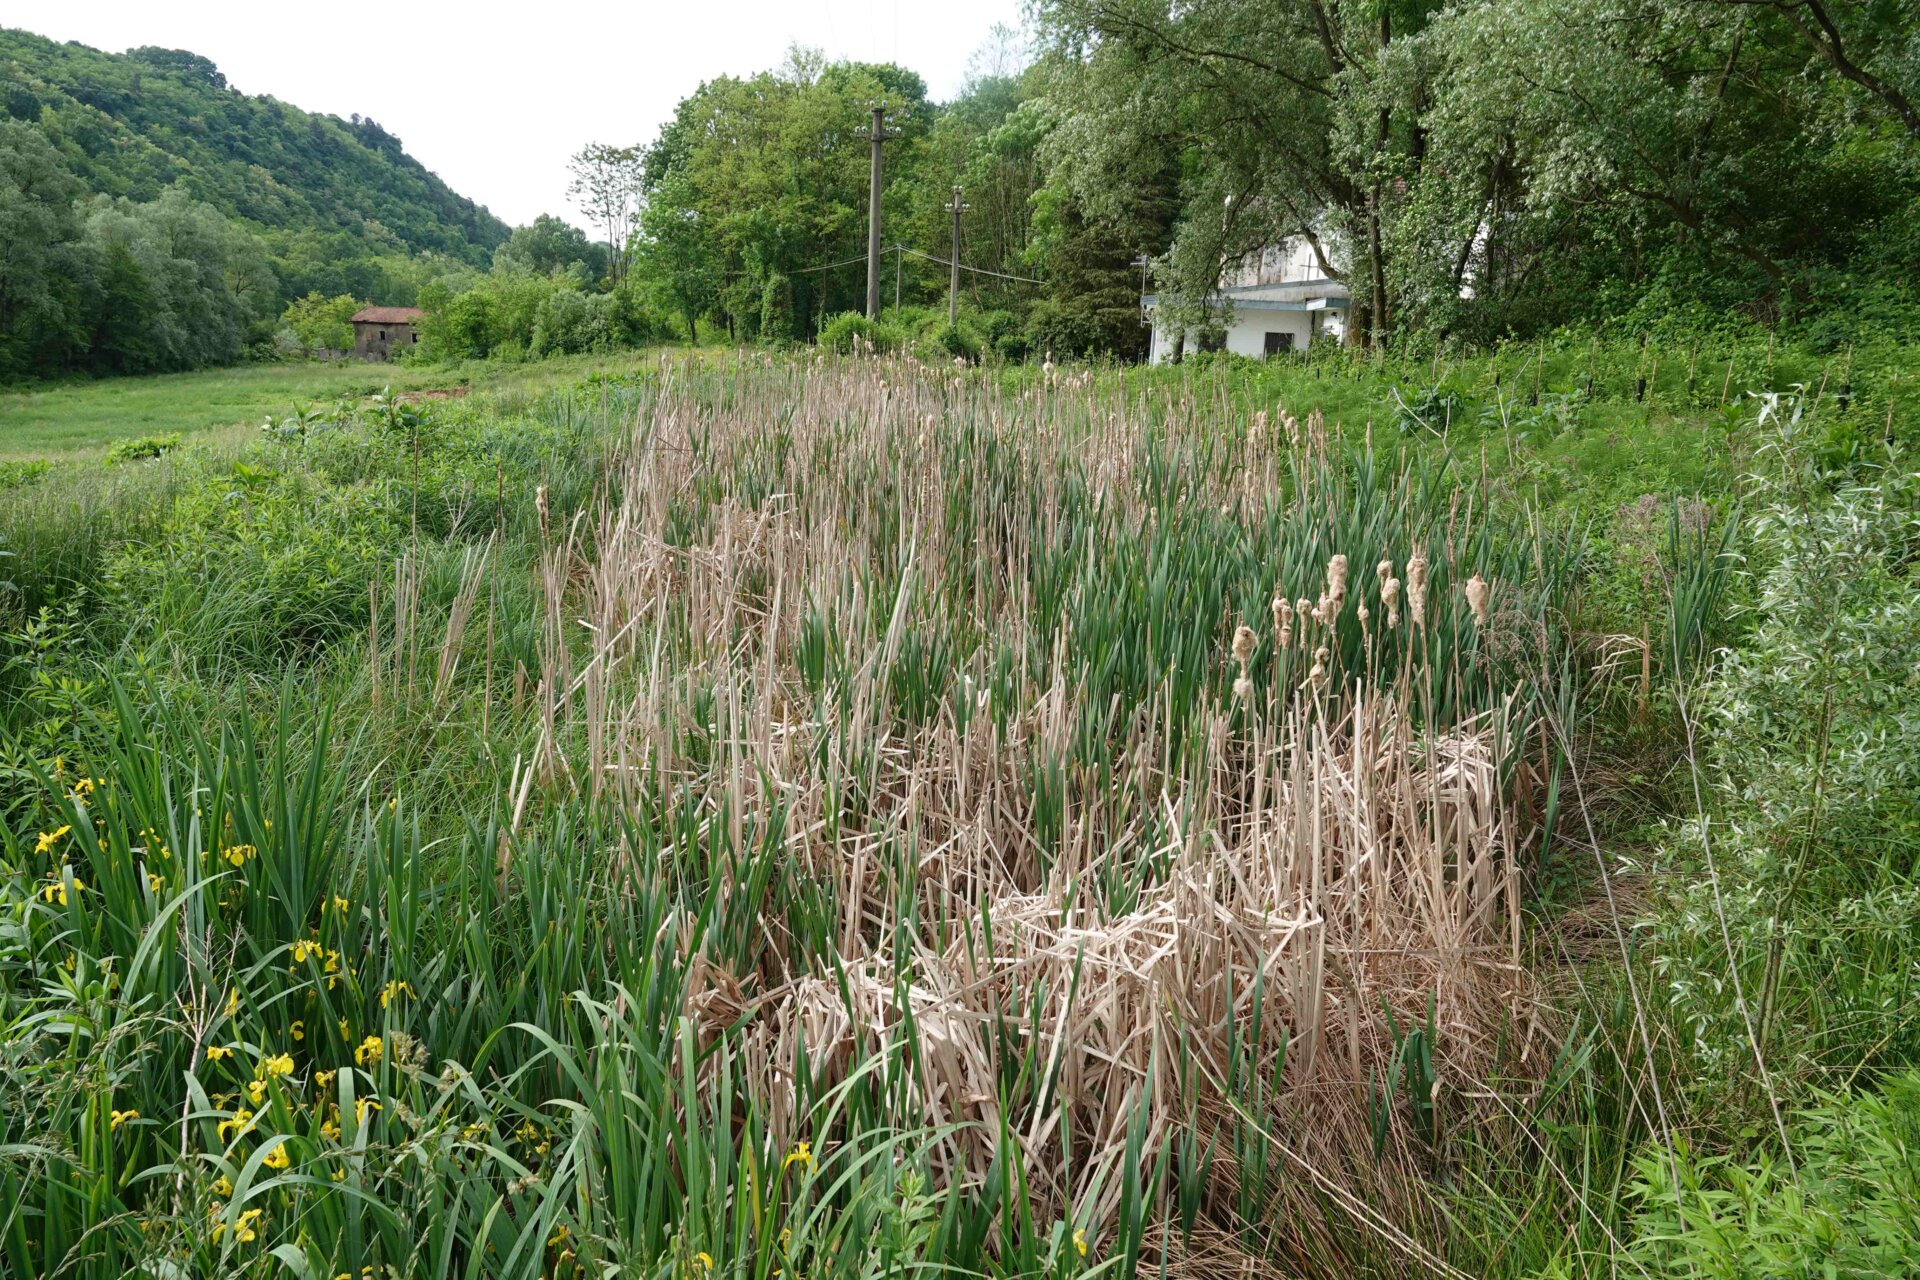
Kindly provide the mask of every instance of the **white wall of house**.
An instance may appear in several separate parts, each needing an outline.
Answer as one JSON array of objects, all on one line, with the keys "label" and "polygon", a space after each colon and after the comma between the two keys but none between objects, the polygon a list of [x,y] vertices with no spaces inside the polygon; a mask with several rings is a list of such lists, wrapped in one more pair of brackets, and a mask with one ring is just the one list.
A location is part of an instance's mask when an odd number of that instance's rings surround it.
[{"label": "white wall of house", "polygon": [[[1344,284],[1327,278],[1310,244],[1302,237],[1292,237],[1237,263],[1220,285],[1220,300],[1231,304],[1232,320],[1225,333],[1225,350],[1255,359],[1282,350],[1305,350],[1314,340],[1337,339],[1343,333],[1349,291]],[[1142,300],[1153,322],[1149,361],[1160,364],[1173,358],[1177,335],[1162,323],[1157,298],[1148,294]],[[1186,351],[1198,351],[1197,341],[1186,342]]]},{"label": "white wall of house", "polygon": [[[1317,338],[1339,334],[1345,312],[1332,308],[1313,310],[1283,310],[1240,305],[1234,308],[1233,320],[1225,335],[1225,349],[1232,353],[1259,359],[1268,354],[1268,334],[1285,335],[1275,341],[1281,349],[1304,350]],[[1176,336],[1162,322],[1155,310],[1149,361],[1161,364],[1173,357]],[[1185,349],[1189,355],[1198,350],[1197,343],[1189,340]],[[1291,338],[1290,349],[1285,338]]]}]

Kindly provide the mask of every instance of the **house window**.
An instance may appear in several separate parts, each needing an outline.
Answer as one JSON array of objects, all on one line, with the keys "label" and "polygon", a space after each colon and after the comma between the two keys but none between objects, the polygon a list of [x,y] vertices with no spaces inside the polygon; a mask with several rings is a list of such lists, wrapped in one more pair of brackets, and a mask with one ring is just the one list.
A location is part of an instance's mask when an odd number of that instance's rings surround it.
[{"label": "house window", "polygon": [[1270,357],[1278,353],[1289,352],[1295,349],[1295,335],[1289,331],[1267,331],[1264,336],[1264,355]]},{"label": "house window", "polygon": [[387,332],[383,327],[379,332],[379,336],[380,340],[385,341],[387,338]]}]

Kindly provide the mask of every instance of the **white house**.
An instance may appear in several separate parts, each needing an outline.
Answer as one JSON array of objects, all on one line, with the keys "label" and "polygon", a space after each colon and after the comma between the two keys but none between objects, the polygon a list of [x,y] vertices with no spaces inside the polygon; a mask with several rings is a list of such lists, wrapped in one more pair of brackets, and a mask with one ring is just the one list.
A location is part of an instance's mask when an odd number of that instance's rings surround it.
[{"label": "white house", "polygon": [[[1214,299],[1230,305],[1231,319],[1225,331],[1225,349],[1234,353],[1259,358],[1285,351],[1303,349],[1318,340],[1338,340],[1344,332],[1350,294],[1345,284],[1326,278],[1307,240],[1297,237],[1265,251],[1227,278]],[[1146,294],[1142,301],[1152,325],[1150,363],[1162,363],[1172,358],[1177,347],[1195,351],[1200,344],[1191,333],[1181,345],[1178,331],[1162,318],[1158,295]]]}]

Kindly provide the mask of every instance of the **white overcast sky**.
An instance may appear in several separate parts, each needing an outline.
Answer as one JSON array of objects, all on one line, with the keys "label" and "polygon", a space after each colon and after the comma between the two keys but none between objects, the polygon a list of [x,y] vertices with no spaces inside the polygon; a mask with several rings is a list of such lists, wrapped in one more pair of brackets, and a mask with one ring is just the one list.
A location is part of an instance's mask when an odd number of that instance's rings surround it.
[{"label": "white overcast sky", "polygon": [[832,58],[896,61],[920,73],[936,100],[953,96],[964,82],[968,59],[997,23],[1021,26],[1021,0],[970,0],[941,4],[885,0],[820,0],[595,4],[548,2],[442,4],[387,0],[292,4],[137,0],[0,0],[0,24],[117,53],[144,44],[186,49],[210,58],[241,92],[270,95],[311,112],[371,116],[452,187],[516,226],[546,211],[585,222],[566,200],[566,157],[586,142],[645,143],[681,100],[705,79],[774,67],[794,42],[821,48]]}]

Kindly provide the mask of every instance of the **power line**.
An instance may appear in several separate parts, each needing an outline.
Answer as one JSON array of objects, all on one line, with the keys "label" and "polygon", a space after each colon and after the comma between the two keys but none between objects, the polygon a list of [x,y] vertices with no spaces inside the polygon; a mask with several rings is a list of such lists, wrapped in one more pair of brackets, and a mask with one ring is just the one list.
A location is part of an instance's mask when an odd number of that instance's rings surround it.
[{"label": "power line", "polygon": [[854,263],[865,261],[865,255],[863,254],[836,262],[819,266],[795,269],[787,274],[804,274],[829,270]]},{"label": "power line", "polygon": [[[989,270],[960,263],[959,269],[971,273],[1027,283],[1046,285],[1045,280]],[[825,271],[864,261],[866,255],[860,255],[824,265],[793,269],[788,275],[805,274]],[[953,259],[925,253],[898,243],[888,247],[887,251],[909,254],[942,265],[953,266]]]},{"label": "power line", "polygon": [[[959,269],[981,275],[1035,284],[1047,284],[1044,280],[974,267],[960,262]],[[952,266],[954,260],[929,254],[904,246],[895,246],[902,251],[938,264]]]}]

